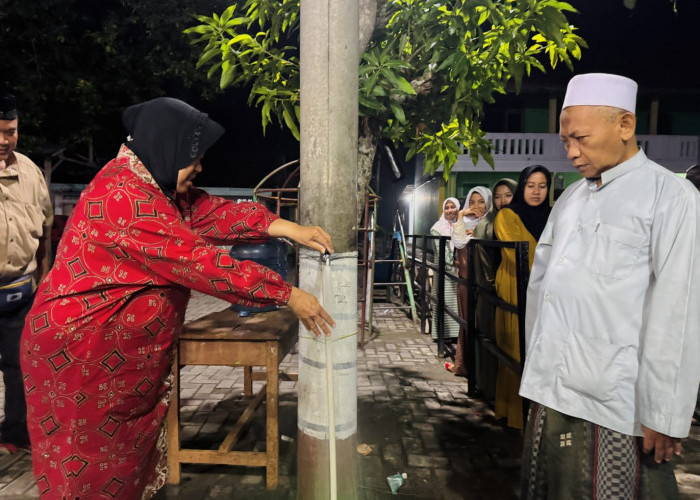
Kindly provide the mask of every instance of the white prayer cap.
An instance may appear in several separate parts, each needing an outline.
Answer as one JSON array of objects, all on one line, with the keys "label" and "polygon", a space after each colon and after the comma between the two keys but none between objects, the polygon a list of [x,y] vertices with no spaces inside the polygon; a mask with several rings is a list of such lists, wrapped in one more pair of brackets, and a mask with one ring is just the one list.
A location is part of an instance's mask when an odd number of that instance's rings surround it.
[{"label": "white prayer cap", "polygon": [[596,106],[602,105],[620,108],[635,114],[637,83],[629,78],[614,74],[598,73],[589,73],[574,76],[569,82],[563,104],[562,109],[571,106],[591,105]]}]

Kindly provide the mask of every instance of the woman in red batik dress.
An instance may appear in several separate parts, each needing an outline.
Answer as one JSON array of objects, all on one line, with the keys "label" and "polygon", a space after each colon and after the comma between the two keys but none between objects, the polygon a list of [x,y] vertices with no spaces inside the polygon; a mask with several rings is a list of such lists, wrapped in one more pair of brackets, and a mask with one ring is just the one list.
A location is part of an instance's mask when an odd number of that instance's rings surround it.
[{"label": "woman in red batik dress", "polygon": [[277,218],[257,203],[232,203],[192,187],[192,180],[201,169],[201,156],[223,133],[223,128],[189,105],[171,98],[160,98],[125,109],[123,120],[131,136],[116,158],[105,166],[83,192],[58,247],[55,265],[39,289],[22,336],[22,359],[34,469],[41,499],[148,499],[164,484],[167,476],[164,420],[169,399],[172,347],[182,326],[191,288],[241,305],[287,304],[316,335],[334,323],[314,297],[284,282],[278,274],[251,261],[236,261],[216,246],[283,235],[320,251],[332,250],[331,238],[321,228],[300,226]]}]

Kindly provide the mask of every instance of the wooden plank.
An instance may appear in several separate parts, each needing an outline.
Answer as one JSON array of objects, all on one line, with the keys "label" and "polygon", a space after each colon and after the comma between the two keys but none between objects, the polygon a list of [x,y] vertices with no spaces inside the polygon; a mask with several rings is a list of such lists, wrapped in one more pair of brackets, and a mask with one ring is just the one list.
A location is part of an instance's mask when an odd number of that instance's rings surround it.
[{"label": "wooden plank", "polygon": [[244,366],[244,395],[248,396],[252,395],[252,389],[253,375],[252,366]]},{"label": "wooden plank", "polygon": [[219,452],[227,452],[231,451],[237,441],[241,431],[254,415],[256,410],[266,395],[266,386],[264,386],[251,401],[237,421],[234,426],[219,447]]},{"label": "wooden plank", "polygon": [[266,452],[254,452],[232,451],[225,453],[221,453],[217,450],[205,450],[181,449],[179,455],[179,459],[181,463],[217,464],[226,465],[255,466],[265,467],[267,463]]},{"label": "wooden plank", "polygon": [[218,340],[254,340],[258,341],[275,340],[285,336],[298,334],[298,319],[289,308],[283,307],[276,311],[256,314],[242,318],[236,312],[229,309],[209,314],[184,326],[179,339],[201,340],[205,339]]},{"label": "wooden plank", "polygon": [[266,342],[267,352],[267,394],[266,401],[267,407],[266,430],[266,455],[267,459],[266,476],[266,485],[268,489],[273,489],[277,487],[278,479],[279,441],[278,408],[278,400],[279,382],[278,377],[279,361],[278,342]]},{"label": "wooden plank", "polygon": [[253,365],[262,366],[266,363],[264,342],[226,341],[202,341],[181,339],[179,345],[181,365],[198,365],[249,366]]},{"label": "wooden plank", "polygon": [[297,343],[298,339],[298,322],[294,327],[292,331],[285,335],[280,338],[279,343],[279,359],[278,364],[281,363],[286,356],[292,349]]},{"label": "wooden plank", "polygon": [[169,472],[167,480],[169,484],[179,484],[181,480],[181,468],[179,458],[180,444],[179,411],[180,413],[179,382],[179,370],[178,353],[176,348],[175,356],[172,369],[173,375],[171,399],[166,418],[166,423],[168,447],[167,457]]}]

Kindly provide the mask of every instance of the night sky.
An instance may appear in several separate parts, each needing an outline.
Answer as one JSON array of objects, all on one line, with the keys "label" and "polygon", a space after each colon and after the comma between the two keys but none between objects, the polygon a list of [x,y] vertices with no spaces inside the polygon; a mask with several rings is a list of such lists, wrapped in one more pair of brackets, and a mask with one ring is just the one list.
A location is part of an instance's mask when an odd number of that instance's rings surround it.
[{"label": "night sky", "polygon": [[260,109],[247,106],[247,92],[231,90],[224,95],[212,102],[199,105],[192,103],[226,128],[225,134],[209,151],[203,161],[203,170],[196,182],[198,186],[223,187],[254,187],[268,173],[278,166],[299,158],[299,142],[285,129],[280,128],[277,123],[269,124],[265,133],[262,132]]},{"label": "night sky", "polygon": [[[700,91],[698,61],[697,57],[700,50],[700,31],[697,26],[700,15],[700,0],[678,0],[677,5],[678,14],[674,13],[672,1],[666,0],[638,0],[635,9],[630,10],[625,8],[622,0],[570,0],[571,4],[579,10],[578,14],[567,13],[567,17],[573,25],[579,28],[579,35],[585,39],[589,47],[584,51],[581,61],[575,61],[574,68],[576,73],[597,72],[617,73],[635,79],[643,88],[668,87],[693,88]],[[533,75],[532,83],[567,82],[572,73],[564,66],[543,75],[539,73]]]}]

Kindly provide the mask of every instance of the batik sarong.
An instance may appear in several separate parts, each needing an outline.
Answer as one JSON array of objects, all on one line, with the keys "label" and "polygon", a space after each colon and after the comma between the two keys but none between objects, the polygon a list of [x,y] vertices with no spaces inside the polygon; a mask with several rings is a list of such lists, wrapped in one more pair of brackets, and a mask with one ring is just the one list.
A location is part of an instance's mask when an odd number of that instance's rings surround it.
[{"label": "batik sarong", "polygon": [[623,434],[578,418],[568,416],[538,404],[531,404],[524,442],[521,483],[523,500],[673,500],[679,497],[672,465],[669,461],[656,464],[652,454],[644,454],[642,448],[642,438]]}]

